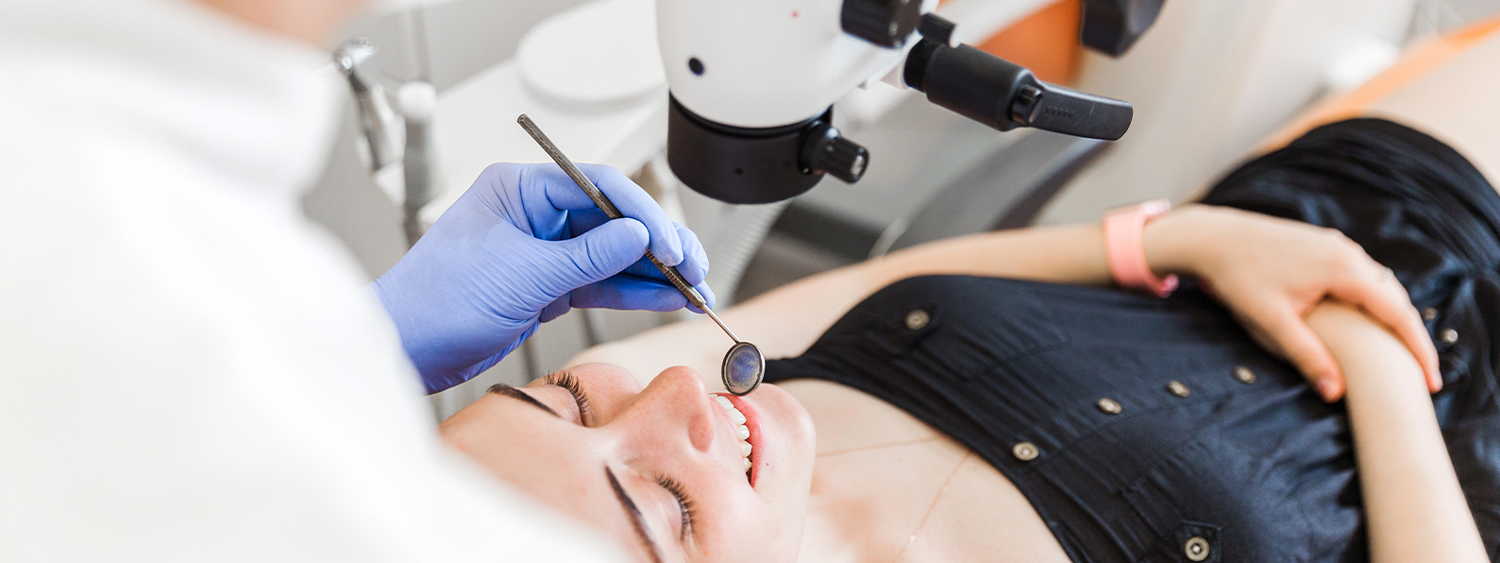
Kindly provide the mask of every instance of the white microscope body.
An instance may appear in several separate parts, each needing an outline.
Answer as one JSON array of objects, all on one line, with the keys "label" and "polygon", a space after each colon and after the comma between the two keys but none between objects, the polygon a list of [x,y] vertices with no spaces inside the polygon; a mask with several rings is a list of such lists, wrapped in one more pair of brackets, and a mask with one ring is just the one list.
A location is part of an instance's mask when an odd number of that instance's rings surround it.
[{"label": "white microscope body", "polygon": [[[748,128],[772,128],[806,121],[822,115],[834,102],[856,87],[885,77],[899,68],[914,40],[897,47],[880,46],[845,32],[841,26],[841,1],[818,0],[657,0],[658,38],[668,83],[675,99],[692,112],[732,126]],[[910,0],[921,3],[922,14],[936,9],[937,0]]]},{"label": "white microscope body", "polygon": [[[807,191],[827,174],[853,184],[862,176],[870,156],[866,149],[846,138],[832,124],[832,104],[857,87],[881,80],[927,93],[928,100],[1000,130],[1029,126],[1080,136],[1114,140],[1122,136],[1131,119],[1130,104],[1086,94],[1038,81],[1028,70],[968,46],[951,44],[954,25],[933,13],[938,0],[657,0],[658,42],[669,88],[668,161],[679,180],[700,193],[729,203],[766,203],[783,200]],[[1154,20],[1163,0],[1086,0],[1083,36],[1090,46],[1118,55]]]}]

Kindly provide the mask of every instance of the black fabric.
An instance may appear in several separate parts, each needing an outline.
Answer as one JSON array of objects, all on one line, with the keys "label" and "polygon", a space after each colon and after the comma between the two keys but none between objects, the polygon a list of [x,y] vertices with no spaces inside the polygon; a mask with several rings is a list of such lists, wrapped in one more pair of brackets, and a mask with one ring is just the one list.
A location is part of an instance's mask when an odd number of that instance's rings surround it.
[{"label": "black fabric", "polygon": [[[1261,350],[1221,307],[1190,287],[1167,299],[1115,291],[976,277],[942,276],[908,279],[889,286],[852,309],[800,357],[769,362],[767,381],[812,377],[837,382],[885,399],[966,445],[1004,474],[1027,496],[1074,562],[1188,561],[1184,545],[1194,537],[1208,541],[1210,562],[1365,561],[1368,555],[1349,427],[1342,406],[1322,403],[1293,368]],[[1491,329],[1500,319],[1500,197],[1466,160],[1434,139],[1391,122],[1356,119],[1324,127],[1229,174],[1205,199],[1208,204],[1227,205],[1341,229],[1399,275],[1418,307],[1436,308],[1431,331],[1457,330],[1456,343],[1438,342],[1446,388],[1433,399],[1455,464],[1491,555],[1500,539],[1500,408],[1496,401],[1496,360]],[[1040,455],[1024,461],[1012,449],[1024,441],[1035,445]],[[1119,414],[1107,414],[1098,402],[1105,397],[1121,405]],[[921,309],[931,321],[907,323],[910,312]],[[1189,390],[1186,398],[1170,391],[1174,380]],[[1238,367],[1254,372],[1254,382],[1235,376]]]}]

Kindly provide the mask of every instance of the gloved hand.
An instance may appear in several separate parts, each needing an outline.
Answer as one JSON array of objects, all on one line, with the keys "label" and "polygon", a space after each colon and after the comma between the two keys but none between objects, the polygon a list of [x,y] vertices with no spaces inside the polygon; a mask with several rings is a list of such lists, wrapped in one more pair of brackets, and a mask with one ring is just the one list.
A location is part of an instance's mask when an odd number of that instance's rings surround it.
[{"label": "gloved hand", "polygon": [[648,247],[664,264],[675,265],[712,306],[715,297],[703,282],[709,267],[702,246],[692,231],[670,220],[650,196],[619,172],[607,166],[580,165],[584,172],[627,218],[610,221],[558,166],[551,164],[496,164],[487,168],[470,188],[390,271],[371,284],[397,326],[405,350],[417,367],[429,392],[440,391],[469,379],[495,364],[533,333],[537,326],[567,312],[571,307],[673,311],[689,304],[643,256]]}]

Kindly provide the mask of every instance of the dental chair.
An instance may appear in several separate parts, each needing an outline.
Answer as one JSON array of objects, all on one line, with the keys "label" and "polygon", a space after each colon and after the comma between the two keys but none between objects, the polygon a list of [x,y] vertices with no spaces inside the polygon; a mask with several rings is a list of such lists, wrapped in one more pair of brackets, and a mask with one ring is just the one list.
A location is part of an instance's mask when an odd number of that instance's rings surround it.
[{"label": "dental chair", "polygon": [[[1383,72],[1345,95],[1333,98],[1313,107],[1263,143],[1259,152],[1267,152],[1284,146],[1314,128],[1323,124],[1361,116],[1374,111],[1378,113],[1378,106],[1414,83],[1450,65],[1473,65],[1462,58],[1482,48],[1495,49],[1495,44],[1500,42],[1500,16],[1472,24],[1452,34],[1432,40],[1411,49],[1398,61]],[[1500,76],[1500,66],[1473,69],[1475,76]],[[1488,95],[1493,99],[1500,95],[1491,89]]]}]

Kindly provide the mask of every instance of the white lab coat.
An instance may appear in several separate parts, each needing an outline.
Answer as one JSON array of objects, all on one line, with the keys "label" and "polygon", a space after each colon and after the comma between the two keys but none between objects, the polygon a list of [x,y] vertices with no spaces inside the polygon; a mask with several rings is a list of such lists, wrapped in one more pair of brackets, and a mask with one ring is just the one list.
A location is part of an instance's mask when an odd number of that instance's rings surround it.
[{"label": "white lab coat", "polygon": [[324,53],[264,34],[186,0],[0,0],[0,561],[594,561],[615,547],[486,476],[438,442],[413,369],[402,353],[393,327],[345,250],[303,218],[297,198],[321,169],[344,92]]}]

